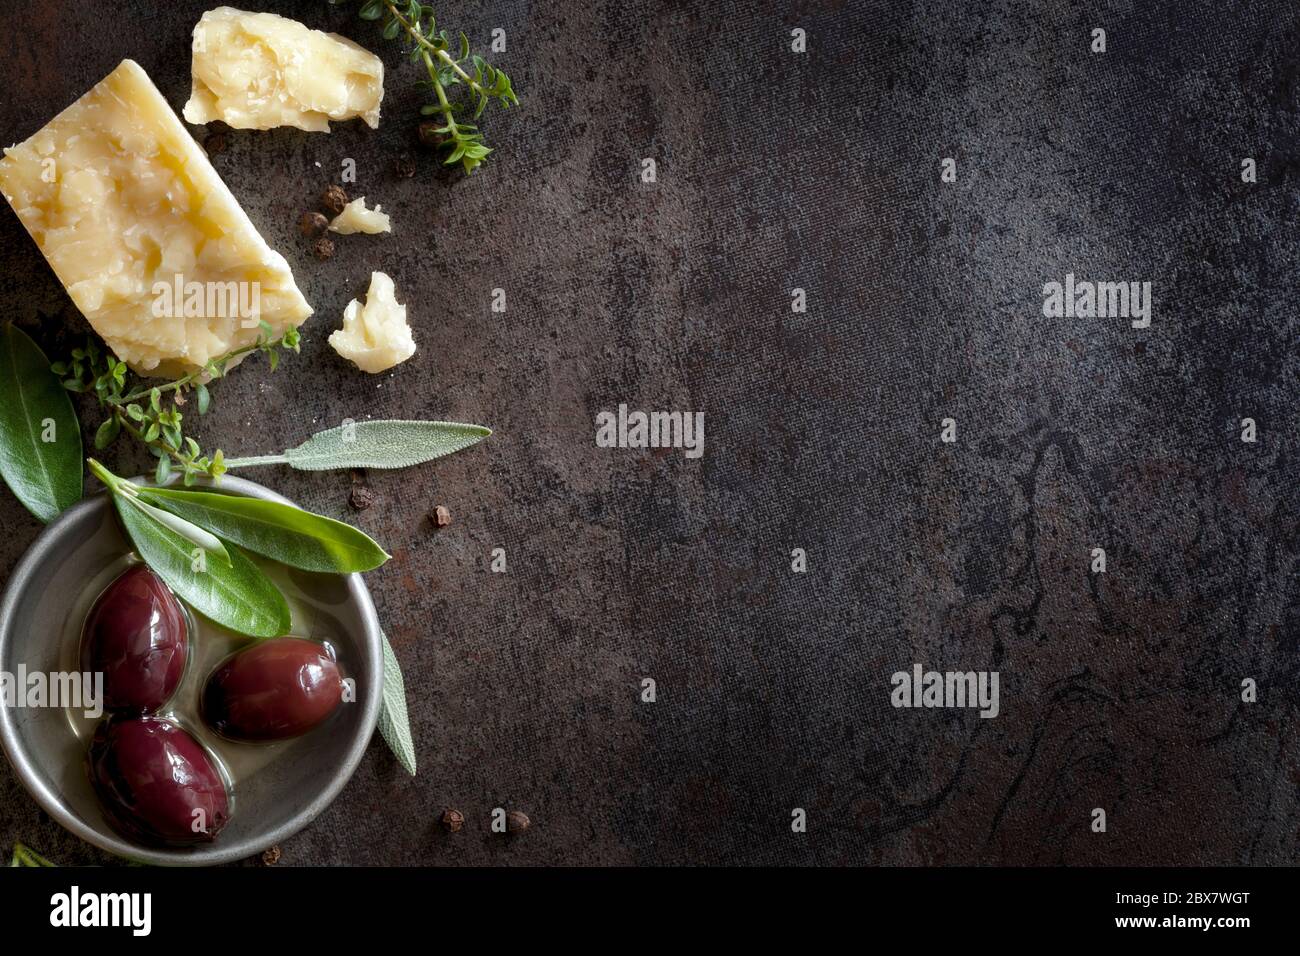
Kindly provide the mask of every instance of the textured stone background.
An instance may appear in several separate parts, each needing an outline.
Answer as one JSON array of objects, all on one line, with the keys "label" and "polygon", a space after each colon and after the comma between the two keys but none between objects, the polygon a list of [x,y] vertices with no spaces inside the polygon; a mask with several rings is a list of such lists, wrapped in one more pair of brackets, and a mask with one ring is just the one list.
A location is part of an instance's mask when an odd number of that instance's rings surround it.
[{"label": "textured stone background", "polygon": [[[380,50],[390,71],[381,130],[348,123],[331,134],[235,131],[214,164],[272,245],[285,253],[315,308],[302,354],[271,376],[252,361],[219,386],[198,437],[235,455],[275,451],[345,417],[435,417],[489,423],[497,434],[480,448],[413,471],[366,474],[382,505],[350,514],[348,474],[248,473],[312,509],[360,523],[395,555],[368,583],[408,676],[422,773],[412,782],[377,741],[341,798],[284,849],[283,863],[850,863],[1213,864],[1294,862],[1300,825],[1296,568],[1300,523],[1295,480],[1295,302],[1300,9],[1294,3],[620,3],[441,2],[439,16],[481,44],[501,25],[522,109],[487,119],[494,161],[468,181],[438,175],[427,155],[415,180],[395,179],[390,162],[410,149],[418,72],[348,12],[306,1],[261,4]],[[21,140],[128,56],[139,60],[177,110],[188,96],[189,31],[207,3],[5,3],[0,20],[0,139]],[[390,272],[410,305],[419,353],[391,374],[368,378],[335,357],[324,340],[373,267]],[[0,302],[52,349],[79,320],[8,207],[0,211]],[[293,224],[347,156],[359,162],[360,190],[394,214],[393,237],[344,239],[334,261],[311,260]],[[595,449],[594,414],[619,404],[706,412],[706,456]],[[999,669],[1002,715],[892,709],[888,676],[917,662],[939,669]],[[1042,319],[1041,285],[1070,271],[1084,278],[1154,282],[1155,321],[1143,332],[1121,319]],[[35,809],[6,766],[0,772],[0,844],[23,838],[60,861],[102,862]],[[39,527],[7,496],[0,501],[0,576],[10,570]],[[536,825],[512,843],[487,832],[491,807],[522,808]],[[471,820],[451,839],[435,823],[448,804]],[[423,518],[439,502],[451,507],[455,524],[435,535]],[[660,183],[643,186],[636,175],[642,156],[657,159]],[[1108,550],[1108,574],[1088,574],[1090,547]],[[1109,53],[1088,54],[1091,27],[1108,29]],[[959,183],[939,183],[940,157],[958,158]],[[509,574],[488,573],[491,548],[508,549]],[[939,444],[940,419],[958,420],[959,444]],[[793,26],[808,30],[809,54],[788,52]],[[657,679],[658,703],[638,703],[641,677]],[[1240,183],[1243,156],[1259,160],[1259,184]],[[809,573],[790,573],[791,548],[808,549]],[[1245,416],[1260,423],[1257,445],[1237,440]],[[794,806],[809,810],[808,834],[788,830]],[[1091,808],[1107,809],[1109,833],[1089,832]],[[1261,701],[1241,704],[1238,683],[1257,679]],[[490,313],[491,288],[507,289],[508,313]],[[808,289],[808,313],[790,312],[793,286]],[[123,444],[118,471],[145,464]]]}]

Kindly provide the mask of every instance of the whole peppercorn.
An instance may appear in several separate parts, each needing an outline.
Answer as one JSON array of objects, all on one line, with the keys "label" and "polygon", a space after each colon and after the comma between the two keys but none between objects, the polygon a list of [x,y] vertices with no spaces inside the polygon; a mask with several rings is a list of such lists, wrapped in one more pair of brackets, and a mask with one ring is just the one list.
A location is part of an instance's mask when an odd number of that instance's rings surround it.
[{"label": "whole peppercorn", "polygon": [[328,227],[329,221],[325,216],[318,212],[303,212],[299,221],[299,229],[302,235],[310,238],[322,235]]},{"label": "whole peppercorn", "polygon": [[441,824],[446,831],[453,833],[458,832],[464,827],[464,816],[460,811],[449,808],[443,811],[441,818]]},{"label": "whole peppercorn", "polygon": [[438,505],[435,509],[431,517],[435,526],[439,528],[448,526],[452,522],[452,517],[449,509],[442,505]]},{"label": "whole peppercorn", "polygon": [[395,160],[393,166],[394,174],[400,178],[410,178],[414,176],[416,172],[416,166],[412,157],[408,155],[404,154]]},{"label": "whole peppercorn", "polygon": [[277,844],[264,851],[262,855],[262,863],[267,866],[272,866],[278,863],[282,855],[281,849]]},{"label": "whole peppercorn", "polygon": [[322,207],[336,215],[342,212],[348,201],[347,193],[338,185],[331,185],[323,193],[320,200]]},{"label": "whole peppercorn", "polygon": [[318,259],[325,260],[330,258],[334,253],[335,249],[333,241],[326,237],[321,237],[314,242],[312,246],[312,252]]},{"label": "whole peppercorn", "polygon": [[224,132],[213,132],[206,137],[203,142],[203,146],[206,152],[210,155],[216,155],[225,151],[227,147],[227,140]]},{"label": "whole peppercorn", "polygon": [[511,811],[507,813],[506,820],[507,832],[511,834],[518,834],[531,827],[531,822],[528,816],[520,811]]},{"label": "whole peppercorn", "polygon": [[422,121],[417,128],[418,138],[421,144],[433,150],[439,149],[448,141],[445,133],[440,132],[442,124],[435,121]]},{"label": "whole peppercorn", "polygon": [[356,510],[364,510],[374,505],[377,499],[375,494],[369,489],[363,486],[354,486],[350,493],[349,500],[350,505]]}]

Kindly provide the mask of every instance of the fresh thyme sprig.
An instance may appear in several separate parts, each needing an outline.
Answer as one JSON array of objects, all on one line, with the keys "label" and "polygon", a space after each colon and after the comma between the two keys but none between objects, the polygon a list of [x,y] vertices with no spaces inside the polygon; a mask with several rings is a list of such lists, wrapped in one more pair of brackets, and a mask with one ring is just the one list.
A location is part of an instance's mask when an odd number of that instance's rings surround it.
[{"label": "fresh thyme sprig", "polygon": [[211,401],[207,383],[224,376],[231,361],[255,350],[265,354],[273,371],[278,365],[281,349],[299,352],[300,340],[297,328],[290,327],[279,338],[271,338],[272,326],[262,321],[258,341],[210,360],[200,369],[159,386],[142,385],[124,363],[90,339],[84,348],[73,349],[69,361],[52,363],[51,369],[63,379],[63,388],[77,393],[94,392],[100,406],[110,414],[95,432],[95,448],[103,450],[123,432],[145,445],[158,460],[154,479],[161,484],[170,477],[173,467],[178,467],[187,486],[201,476],[218,478],[228,469],[221,449],[208,456],[194,439],[183,434],[183,415],[178,407],[186,404],[185,394],[193,395],[199,415],[206,414]]},{"label": "fresh thyme sprig", "polygon": [[[458,50],[452,55],[453,41],[446,30],[437,30],[433,7],[415,0],[366,0],[357,13],[364,20],[384,20],[383,37],[391,41],[404,33],[413,44],[411,60],[424,63],[429,79],[418,84],[433,91],[436,101],[420,108],[423,116],[441,116],[444,125],[433,131],[442,138],[438,148],[447,151],[444,165],[460,163],[466,173],[472,173],[493,150],[486,146],[478,126],[458,119],[456,114],[473,105],[473,119],[476,123],[490,101],[496,101],[503,109],[519,103],[507,74],[487,63],[481,56],[471,53],[468,37],[459,32]],[[460,85],[468,93],[469,103],[452,98],[447,90]],[[346,0],[329,0],[336,5]]]}]

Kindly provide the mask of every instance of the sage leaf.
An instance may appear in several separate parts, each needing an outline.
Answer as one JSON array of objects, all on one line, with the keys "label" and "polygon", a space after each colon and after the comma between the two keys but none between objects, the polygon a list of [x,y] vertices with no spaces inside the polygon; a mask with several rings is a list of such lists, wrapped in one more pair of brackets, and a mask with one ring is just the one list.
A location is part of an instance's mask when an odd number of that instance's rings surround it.
[{"label": "sage leaf", "polygon": [[492,434],[490,429],[476,425],[436,421],[373,420],[346,424],[319,432],[301,444],[278,455],[231,459],[226,462],[229,469],[254,465],[285,463],[296,469],[312,471],[353,468],[401,468],[418,464],[468,448]]},{"label": "sage leaf", "polygon": [[233,544],[226,549],[231,564],[207,561],[204,570],[194,571],[193,544],[186,538],[150,517],[123,493],[113,490],[112,495],[116,509],[129,538],[142,559],[174,592],[185,600],[199,613],[216,623],[238,633],[256,637],[274,637],[286,634],[291,626],[291,615],[285,598],[267,576]]},{"label": "sage leaf", "polygon": [[345,523],[281,503],[218,493],[162,488],[139,488],[140,497],[247,550],[296,568],[317,572],[348,573],[372,570],[387,561],[389,556],[378,544],[361,531]]},{"label": "sage leaf", "polygon": [[383,651],[383,691],[378,723],[379,732],[401,764],[411,776],[416,776],[416,759],[413,738],[410,729],[403,676],[396,656],[386,635],[381,632]]},{"label": "sage leaf", "polygon": [[0,474],[18,499],[38,519],[47,523],[82,497],[83,484],[82,445],[79,425],[67,392],[39,346],[10,322],[0,329]]}]

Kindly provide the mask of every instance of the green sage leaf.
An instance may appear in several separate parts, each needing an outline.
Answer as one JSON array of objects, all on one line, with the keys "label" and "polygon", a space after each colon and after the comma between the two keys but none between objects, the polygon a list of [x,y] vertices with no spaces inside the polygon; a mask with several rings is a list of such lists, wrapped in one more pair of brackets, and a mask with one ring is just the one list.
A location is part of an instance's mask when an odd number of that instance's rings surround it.
[{"label": "green sage leaf", "polygon": [[379,732],[401,764],[411,776],[416,776],[416,757],[407,708],[404,681],[398,660],[386,635],[381,632],[383,651],[383,691],[378,723]]},{"label": "green sage leaf", "polygon": [[0,475],[23,505],[38,519],[47,523],[81,498],[83,486],[82,444],[79,425],[67,392],[50,368],[50,362],[36,343],[11,323],[0,329]]},{"label": "green sage leaf", "polygon": [[162,488],[139,488],[140,497],[247,550],[293,567],[317,572],[348,573],[372,570],[387,561],[389,556],[379,545],[361,531],[345,523],[281,503],[218,493]]},{"label": "green sage leaf", "polygon": [[274,637],[286,634],[291,626],[291,615],[285,598],[271,581],[241,550],[231,544],[226,550],[231,563],[227,566],[218,561],[207,562],[204,570],[194,571],[194,543],[150,517],[123,493],[114,491],[112,495],[117,512],[130,540],[144,562],[199,613],[216,623],[238,633],[258,637]]},{"label": "green sage leaf", "polygon": [[[283,459],[293,468],[303,470],[325,470],[357,467],[398,468],[419,464],[472,446],[491,434],[491,430],[481,426],[460,423],[388,420],[375,420],[340,426],[317,433],[300,445],[283,452]],[[235,461],[227,463],[234,468]]]}]

